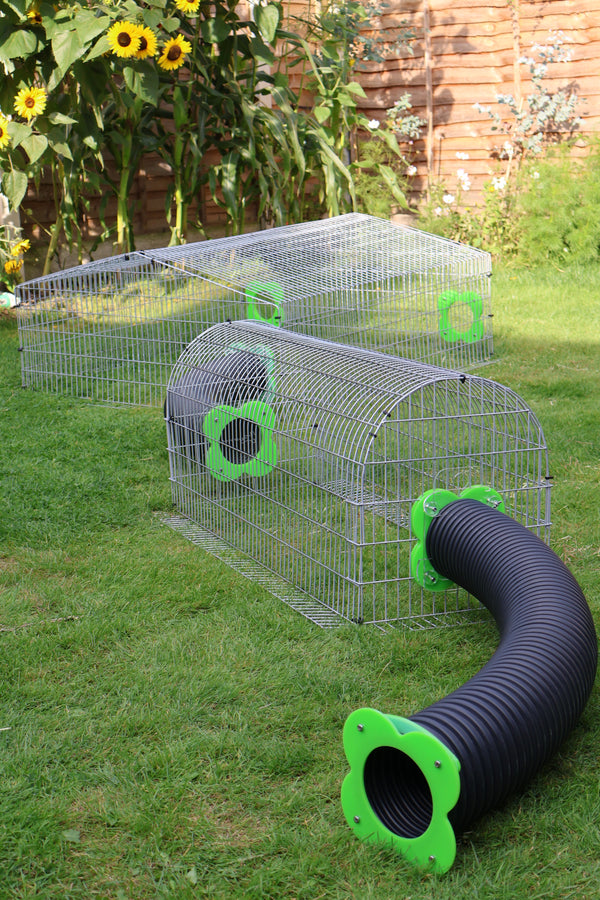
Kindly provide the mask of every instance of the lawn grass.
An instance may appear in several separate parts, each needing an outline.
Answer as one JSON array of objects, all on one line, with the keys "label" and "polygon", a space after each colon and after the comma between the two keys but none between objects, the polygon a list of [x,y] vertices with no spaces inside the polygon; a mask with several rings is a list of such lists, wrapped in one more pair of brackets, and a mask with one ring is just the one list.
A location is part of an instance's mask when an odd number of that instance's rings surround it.
[{"label": "lawn grass", "polygon": [[[108,407],[21,389],[15,318],[0,317],[0,402],[2,445],[0,492],[0,898],[184,898],[263,898],[267,900],[521,898],[596,898],[600,871],[599,695],[596,688],[579,726],[526,790],[460,837],[456,864],[446,876],[421,875],[388,850],[357,843],[343,820],[338,791],[348,768],[340,740],[348,713],[364,705],[407,716],[461,684],[489,658],[496,644],[495,627],[487,621],[462,629],[383,633],[349,626],[324,632],[160,523],[170,510],[164,423],[158,410]],[[536,412],[546,433],[554,482],[552,544],[579,580],[600,622],[600,267],[581,271],[499,271],[492,280],[496,361],[479,372],[516,390]]]}]

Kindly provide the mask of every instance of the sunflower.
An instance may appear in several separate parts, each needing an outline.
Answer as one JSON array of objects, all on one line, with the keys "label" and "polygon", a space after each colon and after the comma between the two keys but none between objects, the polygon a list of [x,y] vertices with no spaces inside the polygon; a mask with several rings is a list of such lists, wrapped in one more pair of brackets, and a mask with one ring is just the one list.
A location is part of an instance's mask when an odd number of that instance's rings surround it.
[{"label": "sunflower", "polygon": [[10,137],[8,133],[8,127],[9,123],[5,116],[0,112],[0,150],[6,148],[10,142]]},{"label": "sunflower", "polygon": [[33,25],[41,25],[43,22],[43,18],[39,10],[35,4],[28,10],[26,14],[30,24]]},{"label": "sunflower", "polygon": [[23,266],[23,259],[8,259],[4,264],[4,269],[7,275],[13,275],[18,274],[21,270]]},{"label": "sunflower", "polygon": [[28,121],[43,112],[46,106],[47,98],[46,92],[43,88],[32,87],[21,89],[16,96],[14,102],[14,108],[17,114],[28,120]]},{"label": "sunflower", "polygon": [[17,257],[26,252],[30,249],[30,243],[29,239],[22,239],[15,244],[11,249],[11,254],[13,257]]},{"label": "sunflower", "polygon": [[191,44],[180,35],[169,39],[164,45],[158,61],[159,66],[166,70],[174,70],[179,68],[185,63],[185,55],[191,52]]},{"label": "sunflower", "polygon": [[200,0],[175,0],[175,4],[178,10],[185,14],[190,15],[195,14],[198,10],[200,4]]},{"label": "sunflower", "polygon": [[140,29],[139,38],[139,47],[135,54],[136,59],[144,59],[155,56],[157,48],[157,40],[153,31],[148,27],[144,27]]},{"label": "sunflower", "polygon": [[140,37],[142,29],[137,25],[130,22],[125,21],[114,23],[107,32],[107,37],[110,48],[115,55],[122,58],[129,58],[135,56],[138,52],[140,48]]}]

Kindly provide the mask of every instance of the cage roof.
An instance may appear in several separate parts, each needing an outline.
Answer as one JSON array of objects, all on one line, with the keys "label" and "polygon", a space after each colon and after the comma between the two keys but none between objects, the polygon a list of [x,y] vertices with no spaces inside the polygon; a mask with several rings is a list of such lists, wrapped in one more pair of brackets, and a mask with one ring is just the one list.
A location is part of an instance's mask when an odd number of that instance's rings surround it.
[{"label": "cage roof", "polygon": [[[210,376],[213,360],[223,360],[224,354],[245,351],[256,354],[274,367],[272,395],[274,403],[299,405],[311,410],[317,423],[327,435],[327,448],[348,458],[365,460],[368,449],[381,426],[412,394],[423,389],[448,388],[455,401],[445,408],[443,399],[436,401],[436,418],[491,413],[502,416],[525,414],[528,422],[528,438],[541,447],[545,446],[541,429],[530,409],[520,397],[510,389],[488,379],[385,354],[314,338],[253,320],[246,320],[214,325],[198,336],[182,353],[172,371],[167,392],[178,394],[193,407],[197,397],[188,373],[195,369]],[[280,422],[281,429],[285,431],[285,422]]]},{"label": "cage roof", "polygon": [[490,274],[491,258],[487,252],[413,228],[394,224],[389,221],[364,214],[351,213],[328,219],[274,228],[257,232],[155,250],[143,251],[144,256],[192,275],[199,275],[219,283],[226,281],[233,289],[244,290],[251,280],[274,278],[295,297],[310,296],[335,289],[353,289],[373,282],[451,269],[459,272],[466,268],[473,274]]}]

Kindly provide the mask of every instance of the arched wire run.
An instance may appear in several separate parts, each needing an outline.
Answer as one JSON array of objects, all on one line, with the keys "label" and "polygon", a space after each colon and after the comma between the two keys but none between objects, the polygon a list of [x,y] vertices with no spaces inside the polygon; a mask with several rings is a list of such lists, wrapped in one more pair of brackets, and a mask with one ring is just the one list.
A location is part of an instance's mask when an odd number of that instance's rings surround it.
[{"label": "arched wire run", "polygon": [[409,558],[414,540],[410,520],[411,505],[423,491],[436,487],[460,491],[472,484],[488,484],[501,494],[509,514],[544,538],[550,525],[547,452],[540,424],[522,399],[509,389],[486,379],[296,334],[260,322],[243,321],[214,326],[197,337],[180,356],[170,377],[165,407],[173,498],[180,521],[244,556],[297,591],[314,610],[330,613],[327,622],[345,620],[383,625],[402,622],[420,626],[460,619],[474,604],[458,590],[431,598],[409,582]]}]

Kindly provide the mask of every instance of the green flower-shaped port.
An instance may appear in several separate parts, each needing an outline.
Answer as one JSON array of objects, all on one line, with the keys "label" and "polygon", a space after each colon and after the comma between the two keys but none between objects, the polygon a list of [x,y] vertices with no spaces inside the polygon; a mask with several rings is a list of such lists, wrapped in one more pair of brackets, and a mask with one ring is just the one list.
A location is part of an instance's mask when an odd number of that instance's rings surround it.
[{"label": "green flower-shaped port", "polygon": [[272,471],[277,461],[277,447],[273,435],[276,422],[275,413],[269,405],[260,400],[252,400],[236,408],[224,405],[216,407],[205,416],[203,423],[203,432],[208,444],[205,459],[206,466],[216,479],[222,481],[234,481],[244,476],[261,477]]},{"label": "green flower-shaped port", "polygon": [[[282,325],[284,317],[284,304],[285,298],[282,286],[278,282],[271,281],[267,282],[251,282],[246,289],[247,311],[247,318],[278,326]],[[270,315],[266,313],[270,310]]]},{"label": "green flower-shaped port", "polygon": [[458,800],[460,789],[460,763],[456,756],[435,736],[411,720],[382,713],[374,709],[364,708],[353,712],[346,721],[343,738],[350,771],[343,782],[341,796],[343,811],[349,825],[360,840],[391,846],[408,862],[420,869],[444,873],[452,866],[456,853],[456,837],[448,816]]},{"label": "green flower-shaped port", "polygon": [[481,485],[474,485],[463,490],[458,497],[454,492],[444,489],[433,489],[425,492],[415,501],[411,509],[411,528],[416,541],[411,553],[410,562],[411,575],[425,590],[437,592],[443,591],[455,586],[451,580],[442,576],[435,570],[425,551],[427,530],[433,519],[445,506],[459,499],[474,499],[502,512],[505,512],[505,504],[501,495],[489,486]]},{"label": "green flower-shaped port", "polygon": [[[438,308],[440,315],[440,333],[445,340],[451,343],[463,342],[472,343],[482,340],[484,331],[481,319],[483,308],[482,298],[476,292],[470,291],[461,293],[451,290],[442,293],[438,299]],[[459,331],[453,327],[450,321],[450,310],[455,303],[469,308],[472,315],[472,324],[464,331]]]}]

